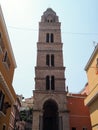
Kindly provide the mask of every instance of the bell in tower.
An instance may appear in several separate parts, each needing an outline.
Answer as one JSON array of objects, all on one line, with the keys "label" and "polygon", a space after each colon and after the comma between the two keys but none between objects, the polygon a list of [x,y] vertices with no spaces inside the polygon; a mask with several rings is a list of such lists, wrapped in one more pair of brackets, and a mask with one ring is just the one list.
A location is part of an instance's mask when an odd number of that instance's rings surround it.
[{"label": "bell in tower", "polygon": [[39,23],[39,33],[37,45],[37,60],[35,70],[35,89],[33,92],[34,98],[33,117],[33,123],[32,130],[69,130],[69,114],[67,108],[66,89],[65,80],[65,76],[64,71],[65,73],[65,68],[63,65],[63,54],[62,50],[63,44],[61,41],[61,30],[60,28],[61,24],[59,21],[58,17],[54,11],[50,8],[48,8],[43,14]]}]

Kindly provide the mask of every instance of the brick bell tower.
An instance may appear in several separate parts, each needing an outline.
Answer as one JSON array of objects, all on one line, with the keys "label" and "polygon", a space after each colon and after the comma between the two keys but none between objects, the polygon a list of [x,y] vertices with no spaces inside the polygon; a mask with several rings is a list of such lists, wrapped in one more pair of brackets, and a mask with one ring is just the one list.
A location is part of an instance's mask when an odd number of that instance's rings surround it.
[{"label": "brick bell tower", "polygon": [[33,123],[32,130],[69,130],[69,116],[67,106],[66,91],[65,80],[65,76],[64,74],[65,68],[63,65],[63,56],[62,47],[63,45],[61,41],[61,31],[60,27],[61,23],[59,21],[58,17],[54,11],[50,8],[48,8],[43,14],[39,23],[39,35],[37,45],[37,61],[35,69],[35,89],[33,93],[34,97],[33,117]]}]

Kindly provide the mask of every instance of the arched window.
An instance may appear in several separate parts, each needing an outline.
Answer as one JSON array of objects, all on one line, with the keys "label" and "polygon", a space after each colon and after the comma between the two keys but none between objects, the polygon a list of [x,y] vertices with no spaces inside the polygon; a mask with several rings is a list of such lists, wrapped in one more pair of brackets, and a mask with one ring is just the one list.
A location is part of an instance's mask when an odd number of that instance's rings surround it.
[{"label": "arched window", "polygon": [[46,76],[46,90],[55,90],[55,80],[54,76]]},{"label": "arched window", "polygon": [[46,42],[50,43],[49,42],[49,33],[47,33],[46,36]]},{"label": "arched window", "polygon": [[48,53],[46,56],[46,65],[48,65],[49,67],[50,63],[50,57]]},{"label": "arched window", "polygon": [[51,41],[53,44],[54,40],[54,36],[52,32],[51,34]]},{"label": "arched window", "polygon": [[51,58],[51,66],[54,66],[54,55],[52,53]]},{"label": "arched window", "polygon": [[51,76],[51,90],[55,90],[55,81],[54,76]]},{"label": "arched window", "polygon": [[46,76],[46,90],[49,90],[50,88],[50,80],[49,76]]},{"label": "arched window", "polygon": [[53,68],[54,64],[54,55],[53,54],[51,55],[47,54],[46,57],[46,65],[48,66],[52,66]]},{"label": "arched window", "polygon": [[48,32],[46,35],[46,42],[49,43],[49,42],[53,43],[54,41],[54,37],[53,33],[49,34]]}]

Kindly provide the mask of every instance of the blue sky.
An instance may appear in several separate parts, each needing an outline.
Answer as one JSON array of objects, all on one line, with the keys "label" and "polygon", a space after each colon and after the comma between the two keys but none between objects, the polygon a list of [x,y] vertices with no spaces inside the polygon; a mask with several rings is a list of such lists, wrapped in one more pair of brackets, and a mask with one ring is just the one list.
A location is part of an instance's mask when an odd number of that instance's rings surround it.
[{"label": "blue sky", "polygon": [[[69,88],[69,91],[77,93],[78,92],[84,87],[87,81],[87,77],[84,68],[88,60],[91,55],[95,45],[98,41],[98,0],[56,0],[22,0],[0,0],[1,5],[3,12],[9,35],[11,43],[15,57],[17,65],[14,76],[13,85],[15,89],[17,94],[23,94],[24,97],[30,97],[33,95],[34,85],[34,79],[35,75],[34,68],[36,65],[36,44],[38,40],[38,24],[44,11],[49,7],[51,7],[56,13],[59,17],[59,21],[61,22],[62,40],[63,44],[64,64],[66,68],[65,72],[66,84]],[[95,44],[92,43],[95,41]]]}]

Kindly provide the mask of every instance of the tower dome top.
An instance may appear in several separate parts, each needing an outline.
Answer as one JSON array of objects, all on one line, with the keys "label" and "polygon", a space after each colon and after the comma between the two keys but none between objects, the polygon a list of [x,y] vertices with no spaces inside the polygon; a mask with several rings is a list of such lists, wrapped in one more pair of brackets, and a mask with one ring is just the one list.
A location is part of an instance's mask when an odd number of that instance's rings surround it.
[{"label": "tower dome top", "polygon": [[51,22],[49,21],[54,22],[59,22],[58,19],[58,15],[57,17],[55,10],[54,12],[52,8],[47,8],[47,9],[43,14],[41,20],[41,22]]},{"label": "tower dome top", "polygon": [[56,15],[55,10],[54,12],[52,8],[47,8],[47,9],[44,13],[44,15],[50,15],[48,14]]}]

